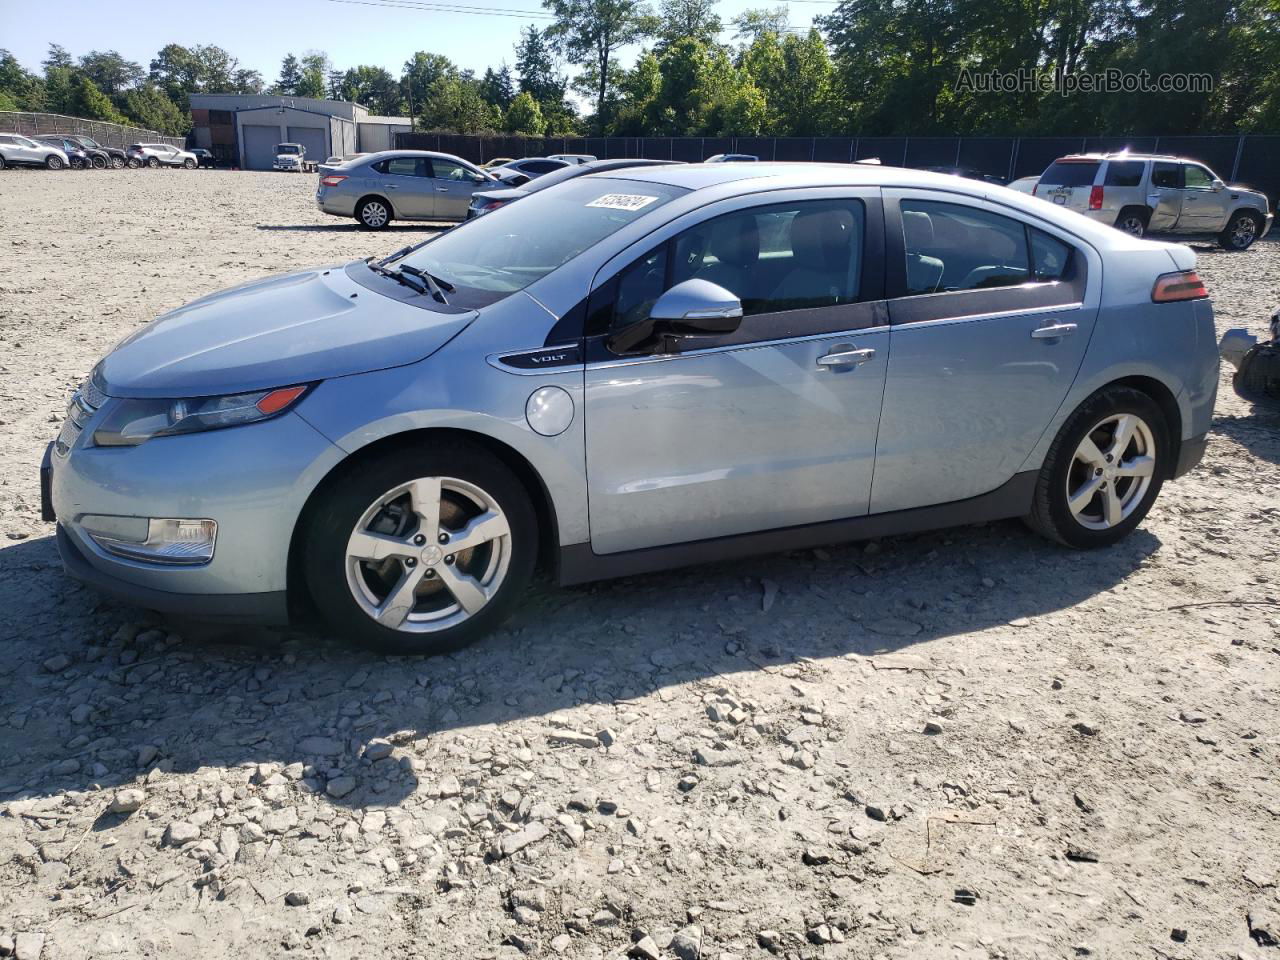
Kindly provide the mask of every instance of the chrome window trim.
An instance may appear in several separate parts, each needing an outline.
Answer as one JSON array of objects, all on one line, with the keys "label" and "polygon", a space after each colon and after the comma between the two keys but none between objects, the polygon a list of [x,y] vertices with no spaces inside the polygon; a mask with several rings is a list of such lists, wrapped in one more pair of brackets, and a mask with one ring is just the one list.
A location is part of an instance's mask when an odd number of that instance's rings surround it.
[{"label": "chrome window trim", "polygon": [[[1080,310],[1085,306],[1080,302],[1065,304],[971,314],[917,321],[899,322],[892,325],[901,330],[922,328],[988,320],[989,319],[1009,317],[1034,316]],[[933,294],[928,296],[938,296],[946,294]]]},{"label": "chrome window trim", "polygon": [[675,360],[687,357],[705,356],[729,352],[736,352],[781,346],[799,343],[863,336],[891,331],[891,324],[885,324],[873,327],[857,328],[850,330],[819,333],[797,337],[732,345],[725,345],[669,354],[620,357],[615,360],[598,361],[585,365],[587,370],[595,370]]}]

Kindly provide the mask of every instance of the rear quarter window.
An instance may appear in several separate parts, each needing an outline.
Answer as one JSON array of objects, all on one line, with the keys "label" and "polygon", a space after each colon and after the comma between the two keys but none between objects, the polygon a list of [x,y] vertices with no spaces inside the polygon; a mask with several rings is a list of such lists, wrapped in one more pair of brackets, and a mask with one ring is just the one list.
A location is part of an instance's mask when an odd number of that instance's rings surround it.
[{"label": "rear quarter window", "polygon": [[1144,161],[1113,161],[1108,166],[1105,178],[1105,186],[1130,187],[1135,187],[1141,184],[1145,166]]},{"label": "rear quarter window", "polygon": [[1095,162],[1058,161],[1049,166],[1041,177],[1040,183],[1044,185],[1076,187],[1093,185],[1100,163]]}]

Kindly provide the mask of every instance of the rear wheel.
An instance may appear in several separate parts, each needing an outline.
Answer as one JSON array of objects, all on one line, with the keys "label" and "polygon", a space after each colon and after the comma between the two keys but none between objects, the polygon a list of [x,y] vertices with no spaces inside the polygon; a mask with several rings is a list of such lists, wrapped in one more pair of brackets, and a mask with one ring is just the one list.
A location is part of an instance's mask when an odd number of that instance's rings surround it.
[{"label": "rear wheel", "polygon": [[183,161],[183,167],[188,170],[195,169],[197,165],[196,161],[192,159],[188,158]]},{"label": "rear wheel", "polygon": [[2,155],[0,155],[0,170],[5,169],[6,165],[6,161]]},{"label": "rear wheel", "polygon": [[380,199],[371,198],[363,201],[357,210],[356,217],[363,228],[373,230],[380,230],[385,228],[391,220],[391,211],[389,205]]},{"label": "rear wheel", "polygon": [[1049,450],[1039,478],[1029,524],[1044,536],[1077,549],[1111,545],[1130,533],[1146,515],[1157,496],[1167,473],[1171,446],[1166,421],[1158,405],[1145,393],[1126,387],[1109,387],[1093,395],[1067,420]]},{"label": "rear wheel", "polygon": [[394,453],[361,465],[328,491],[303,532],[306,579],[312,599],[331,627],[373,649],[399,655],[430,655],[452,651],[479,638],[506,618],[531,578],[537,554],[537,522],[529,497],[515,475],[495,457],[469,444],[451,443]]},{"label": "rear wheel", "polygon": [[1133,236],[1140,237],[1145,235],[1149,218],[1149,213],[1145,208],[1135,207],[1128,207],[1123,209],[1118,216],[1115,225],[1119,229]]},{"label": "rear wheel", "polygon": [[1226,227],[1219,236],[1219,243],[1225,249],[1233,251],[1242,251],[1248,249],[1256,239],[1261,230],[1261,223],[1257,215],[1249,211],[1237,211],[1230,218]]},{"label": "rear wheel", "polygon": [[45,167],[50,170],[62,170],[65,166],[64,162],[59,156],[49,156],[45,162]]},{"label": "rear wheel", "polygon": [[127,161],[127,166],[131,169],[139,169],[142,165],[142,161],[135,157],[130,157]]},{"label": "rear wheel", "polygon": [[160,163],[158,158],[152,157],[146,161],[147,166],[153,169],[160,168]]},{"label": "rear wheel", "polygon": [[94,169],[105,169],[109,166],[106,158],[100,155],[93,155],[91,162]]},{"label": "rear wheel", "polygon": [[110,164],[113,169],[120,169],[126,166],[125,158],[113,155],[111,157]]}]

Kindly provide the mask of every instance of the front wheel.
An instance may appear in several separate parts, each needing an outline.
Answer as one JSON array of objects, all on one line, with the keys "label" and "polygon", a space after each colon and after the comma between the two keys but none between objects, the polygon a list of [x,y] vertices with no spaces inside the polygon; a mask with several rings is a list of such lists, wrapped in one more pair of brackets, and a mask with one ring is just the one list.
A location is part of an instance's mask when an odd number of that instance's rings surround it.
[{"label": "front wheel", "polygon": [[1109,387],[1094,394],[1077,409],[1058,432],[1042,467],[1028,524],[1045,536],[1073,548],[1091,548],[1111,545],[1129,534],[1143,520],[1155,500],[1168,473],[1171,443],[1165,418],[1158,405],[1146,394],[1128,387]]},{"label": "front wheel", "polygon": [[153,169],[156,169],[160,167],[160,163],[158,159],[154,157],[147,159],[147,166]]},{"label": "front wheel", "polygon": [[111,167],[114,169],[121,169],[125,167],[126,162],[125,158],[113,155],[112,156],[110,162]]},{"label": "front wheel", "polygon": [[1219,236],[1219,243],[1225,249],[1233,251],[1240,251],[1247,250],[1257,238],[1260,231],[1260,224],[1258,218],[1249,211],[1238,211],[1231,216],[1226,227]]},{"label": "front wheel", "polygon": [[94,155],[92,158],[92,166],[96,169],[105,169],[109,166],[106,158],[100,155]]},{"label": "front wheel", "polygon": [[382,230],[389,224],[391,217],[390,207],[383,201],[379,199],[367,199],[358,208],[356,216],[361,226],[366,229],[375,230]]},{"label": "front wheel", "polygon": [[321,495],[324,499],[309,517],[302,541],[307,585],[314,603],[330,627],[372,649],[395,655],[432,655],[455,650],[479,638],[503,621],[528,585],[537,557],[537,521],[530,499],[520,481],[502,462],[480,448],[464,443],[438,443],[426,448],[407,449],[359,465]]},{"label": "front wheel", "polygon": [[197,165],[196,161],[188,158],[183,161],[183,167],[188,170],[195,169]]},{"label": "front wheel", "polygon": [[127,160],[128,169],[137,169],[142,166],[142,162],[138,158],[132,157]]},{"label": "front wheel", "polygon": [[65,165],[62,159],[56,156],[49,156],[45,162],[45,167],[50,170],[62,170]]}]

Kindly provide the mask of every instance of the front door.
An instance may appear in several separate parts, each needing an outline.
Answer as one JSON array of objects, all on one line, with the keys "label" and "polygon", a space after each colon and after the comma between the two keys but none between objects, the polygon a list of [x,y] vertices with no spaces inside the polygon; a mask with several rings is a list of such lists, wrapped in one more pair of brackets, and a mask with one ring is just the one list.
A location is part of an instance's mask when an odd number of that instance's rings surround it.
[{"label": "front door", "polygon": [[[732,212],[689,215],[702,218],[637,257],[593,293],[589,309],[586,381],[586,443],[591,541],[594,552],[605,554],[864,515],[867,509],[888,346],[883,299],[882,215],[877,190],[837,190],[838,196],[761,205],[758,196],[732,201]],[[609,337],[645,317],[664,289],[695,276],[717,284],[741,299],[745,316],[738,330],[715,339],[684,342],[672,353],[628,352]]]},{"label": "front door", "polygon": [[1227,215],[1227,191],[1214,189],[1214,175],[1204,166],[1189,163],[1184,165],[1184,185],[1182,193],[1182,213],[1178,225],[1179,231],[1216,233],[1225,227]]},{"label": "front door", "polygon": [[428,159],[416,157],[394,157],[377,164],[374,169],[380,172],[377,182],[378,186],[384,190],[392,205],[394,217],[405,219],[431,219],[435,214],[435,197]]},{"label": "front door", "polygon": [[1017,474],[1062,403],[1081,365],[1098,308],[1087,296],[1089,275],[1098,276],[1098,255],[1042,223],[1022,220],[1008,208],[977,200],[954,202],[923,191],[885,190],[891,344],[869,511],[879,513],[962,500],[994,490]]},{"label": "front door", "polygon": [[473,193],[477,187],[477,174],[456,161],[439,158],[432,158],[427,162],[431,164],[433,174],[432,185],[434,192],[434,216],[443,219],[465,219]]},{"label": "front door", "polygon": [[1175,162],[1163,161],[1153,161],[1147,204],[1152,211],[1148,224],[1148,230],[1153,232],[1173,230],[1178,224],[1182,209],[1183,198],[1181,165]]}]

